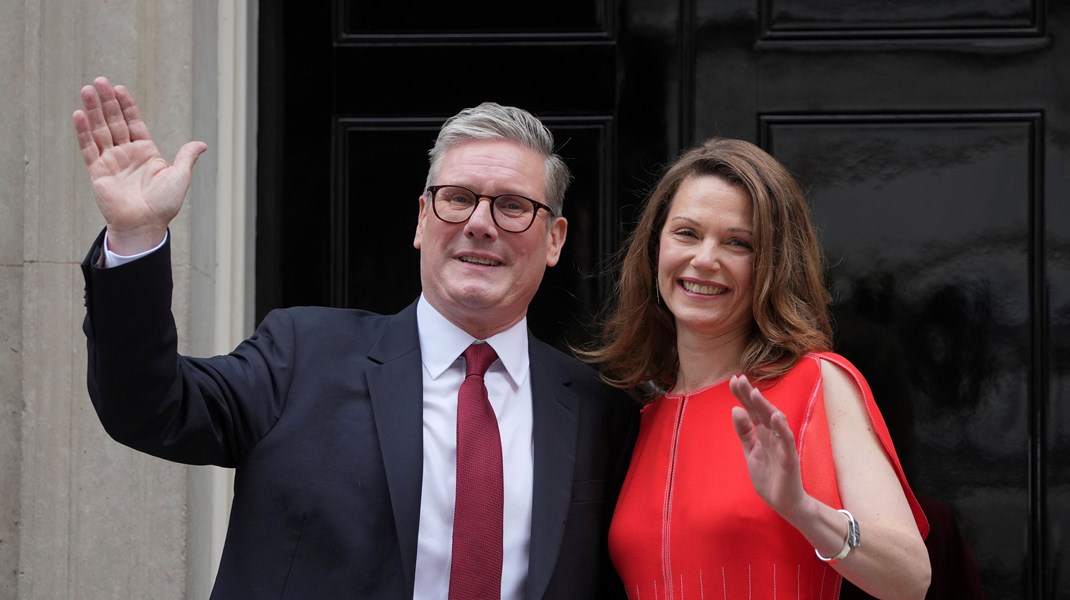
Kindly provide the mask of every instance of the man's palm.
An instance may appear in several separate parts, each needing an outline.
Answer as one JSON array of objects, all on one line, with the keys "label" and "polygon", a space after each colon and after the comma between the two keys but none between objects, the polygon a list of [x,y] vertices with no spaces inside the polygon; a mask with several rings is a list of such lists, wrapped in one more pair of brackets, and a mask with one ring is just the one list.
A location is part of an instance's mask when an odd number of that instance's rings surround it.
[{"label": "man's palm", "polygon": [[150,140],[137,140],[105,150],[98,159],[88,166],[88,171],[100,209],[108,223],[131,227],[154,224],[167,224],[177,215],[190,180],[189,175],[168,164],[160,155],[155,144]]}]

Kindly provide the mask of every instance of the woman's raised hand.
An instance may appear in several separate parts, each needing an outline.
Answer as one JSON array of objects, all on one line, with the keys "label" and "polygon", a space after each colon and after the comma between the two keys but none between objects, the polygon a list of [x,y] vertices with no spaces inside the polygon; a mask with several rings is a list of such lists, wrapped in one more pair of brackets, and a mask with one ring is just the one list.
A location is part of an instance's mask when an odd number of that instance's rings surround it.
[{"label": "woman's raised hand", "polygon": [[791,513],[803,510],[807,495],[802,486],[798,452],[795,445],[795,439],[784,415],[751,384],[745,375],[735,375],[729,382],[730,390],[743,406],[732,407],[733,425],[742,445],[751,480],[758,495],[772,508],[787,519]]}]

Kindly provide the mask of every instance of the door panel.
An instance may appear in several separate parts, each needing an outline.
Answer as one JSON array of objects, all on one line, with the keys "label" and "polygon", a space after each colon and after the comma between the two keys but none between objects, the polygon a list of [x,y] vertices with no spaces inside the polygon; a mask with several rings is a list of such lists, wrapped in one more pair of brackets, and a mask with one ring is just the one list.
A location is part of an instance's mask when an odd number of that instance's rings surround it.
[{"label": "door panel", "polygon": [[[436,38],[483,36],[516,38],[528,36],[549,39],[562,34],[589,33],[605,36],[607,24],[612,16],[611,3],[603,0],[544,0],[540,2],[525,2],[513,10],[503,10],[502,4],[495,0],[469,0],[463,4],[463,10],[456,4],[444,2],[403,3],[397,2],[335,2],[338,23],[345,39],[380,37],[392,43],[409,35],[423,39]],[[524,18],[517,18],[522,13]]]},{"label": "door panel", "polygon": [[[1031,302],[1031,217],[1040,203],[1033,184],[1042,119],[1038,113],[983,115],[782,115],[762,119],[764,144],[793,169],[809,195],[830,269],[829,278],[836,300],[837,349],[860,366],[874,385],[875,398],[889,419],[893,437],[915,491],[928,504],[941,503],[949,515],[961,515],[966,524],[933,520],[933,538],[946,544],[933,554],[938,586],[949,566],[935,561],[940,557],[959,558],[967,549],[985,569],[985,581],[996,597],[1025,597],[1029,563],[1024,552],[1009,561],[1007,548],[1027,548],[1032,514],[1030,442],[1038,436],[1031,420]],[[966,532],[962,540],[948,537],[955,530]],[[888,364],[896,367],[893,377],[882,372]]]},{"label": "door panel", "polygon": [[1043,4],[1027,0],[997,0],[951,1],[901,0],[894,2],[864,0],[847,3],[840,0],[766,0],[761,2],[763,35],[767,38],[774,37],[814,38],[850,36],[865,40],[881,37],[946,39],[950,37],[1016,35],[1032,35],[1037,33]]}]

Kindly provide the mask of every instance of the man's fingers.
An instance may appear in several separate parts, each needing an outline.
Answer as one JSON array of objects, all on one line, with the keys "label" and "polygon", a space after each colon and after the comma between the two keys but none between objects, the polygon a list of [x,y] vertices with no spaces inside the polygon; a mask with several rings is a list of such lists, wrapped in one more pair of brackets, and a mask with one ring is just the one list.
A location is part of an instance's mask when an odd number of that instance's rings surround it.
[{"label": "man's fingers", "polygon": [[83,110],[73,112],[72,119],[75,130],[76,138],[81,153],[86,166],[90,165],[100,157],[99,149],[92,135],[87,115]]},{"label": "man's fingers", "polygon": [[129,89],[122,85],[117,85],[114,89],[115,95],[128,127],[130,139],[134,141],[151,139],[148,129],[141,117],[139,110]]},{"label": "man's fingers", "polygon": [[119,145],[131,141],[127,122],[116,96],[115,91],[106,78],[98,77],[94,82],[94,87],[97,93],[104,119],[107,124],[114,145]]},{"label": "man's fingers", "polygon": [[90,85],[81,88],[81,98],[88,123],[89,130],[99,152],[102,152],[113,145],[110,130],[103,115],[96,89]]}]

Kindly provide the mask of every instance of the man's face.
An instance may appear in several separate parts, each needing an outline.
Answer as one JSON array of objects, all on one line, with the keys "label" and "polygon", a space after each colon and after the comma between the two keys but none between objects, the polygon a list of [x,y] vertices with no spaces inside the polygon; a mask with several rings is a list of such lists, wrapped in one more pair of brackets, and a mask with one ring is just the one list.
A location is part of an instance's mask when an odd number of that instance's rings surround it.
[{"label": "man's face", "polygon": [[[567,222],[563,217],[552,218],[540,210],[531,228],[521,233],[502,232],[494,223],[489,202],[481,201],[468,221],[454,225],[437,219],[430,205],[432,196],[426,192],[421,197],[414,246],[420,250],[421,280],[424,295],[430,304],[448,319],[475,337],[484,339],[513,325],[522,318],[542,279],[546,267],[556,265],[566,236]],[[518,194],[547,204],[543,157],[537,152],[519,144],[502,140],[470,140],[452,147],[444,155],[434,185],[459,185],[485,195]]]}]

